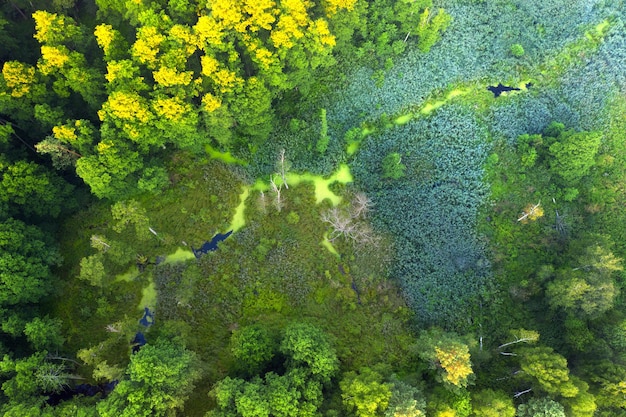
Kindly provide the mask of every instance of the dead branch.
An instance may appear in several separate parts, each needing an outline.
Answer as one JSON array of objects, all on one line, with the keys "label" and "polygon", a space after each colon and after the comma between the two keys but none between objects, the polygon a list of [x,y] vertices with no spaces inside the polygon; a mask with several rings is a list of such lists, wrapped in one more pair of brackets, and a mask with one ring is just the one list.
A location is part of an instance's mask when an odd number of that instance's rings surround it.
[{"label": "dead branch", "polygon": [[272,190],[275,194],[276,198],[275,199],[274,204],[278,212],[280,212],[282,208],[282,201],[281,196],[282,186],[282,182],[279,187],[276,184],[274,179],[274,175],[270,176],[270,185]]},{"label": "dead branch", "polygon": [[517,392],[514,394],[514,398],[518,398],[522,395],[531,391],[532,391],[532,388],[530,388],[528,389],[523,391]]},{"label": "dead branch", "polygon": [[539,202],[529,210],[528,211],[524,211],[524,213],[521,217],[517,219],[518,222],[523,220],[530,216],[532,216],[537,210],[540,206],[541,203]]},{"label": "dead branch", "polygon": [[373,205],[372,200],[368,198],[366,194],[361,192],[357,192],[354,196],[352,200],[352,204],[351,211],[352,216],[356,218],[361,217],[365,218]]},{"label": "dead branch", "polygon": [[280,170],[281,177],[286,189],[288,189],[288,186],[286,178],[286,166],[285,153],[285,149],[281,149],[279,156],[279,160]]}]

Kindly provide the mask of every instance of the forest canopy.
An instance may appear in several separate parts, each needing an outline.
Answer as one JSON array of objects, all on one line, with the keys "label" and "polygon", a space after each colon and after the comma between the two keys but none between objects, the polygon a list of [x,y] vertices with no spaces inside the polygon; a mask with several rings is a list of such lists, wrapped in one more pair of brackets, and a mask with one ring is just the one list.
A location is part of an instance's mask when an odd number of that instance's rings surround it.
[{"label": "forest canopy", "polygon": [[626,307],[624,297],[626,142],[625,10],[621,1],[525,0],[12,0],[0,4],[0,414],[10,416],[457,417],[523,416],[626,417]]}]

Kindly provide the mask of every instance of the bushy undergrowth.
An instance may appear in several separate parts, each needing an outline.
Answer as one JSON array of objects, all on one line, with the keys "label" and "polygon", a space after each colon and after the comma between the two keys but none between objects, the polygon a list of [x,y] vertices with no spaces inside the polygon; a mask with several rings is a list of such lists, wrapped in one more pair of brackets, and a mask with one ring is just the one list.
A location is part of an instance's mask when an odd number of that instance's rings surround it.
[{"label": "bushy undergrowth", "polygon": [[[478,305],[478,300],[489,282],[489,266],[480,237],[474,231],[477,213],[488,190],[483,181],[482,165],[489,148],[486,131],[468,111],[456,106],[442,108],[430,118],[419,120],[368,139],[359,153],[353,166],[357,184],[365,190],[375,202],[374,216],[380,228],[389,230],[396,238],[397,259],[392,273],[400,282],[407,300],[422,324],[435,324],[446,327],[465,328],[470,310]],[[405,176],[397,180],[383,179],[382,160],[391,152],[399,153],[406,168]]]},{"label": "bushy undergrowth", "polygon": [[335,338],[337,350],[343,367],[350,369],[391,359],[400,368],[410,366],[402,346],[407,346],[412,337],[408,331],[409,311],[393,286],[385,281],[387,250],[356,248],[338,238],[334,243],[342,258],[338,258],[320,245],[326,228],[320,217],[320,211],[328,209],[325,204],[319,206],[315,204],[313,191],[309,186],[301,185],[283,190],[284,205],[279,213],[271,203],[272,193],[266,193],[264,204],[261,195],[255,192],[250,195],[246,211],[247,226],[220,244],[219,249],[185,265],[156,267],[154,271],[159,295],[157,309],[159,319],[181,324],[189,347],[200,355],[208,364],[208,378],[214,381],[233,369],[234,365],[226,347],[232,330],[252,323],[261,323],[268,328],[278,330],[291,320],[305,318],[318,324]]},{"label": "bushy undergrowth", "polygon": [[502,101],[492,108],[488,120],[495,136],[501,137],[513,144],[519,135],[539,133],[553,121],[558,120],[574,129],[591,130],[603,128],[607,123],[606,107],[618,91],[623,91],[626,85],[626,55],[626,33],[623,21],[619,18],[612,20],[612,27],[598,51],[585,58],[582,64],[567,70],[554,87],[537,90],[531,89],[530,94],[519,95]]},{"label": "bushy undergrowth", "polygon": [[[349,76],[349,84],[335,94],[329,94],[328,116],[331,135],[341,136],[343,130],[358,125],[361,121],[379,117],[383,113],[392,114],[407,106],[417,103],[428,97],[434,91],[445,88],[450,84],[470,80],[485,80],[496,83],[510,79],[520,64],[531,66],[538,64],[542,58],[560,49],[567,43],[582,36],[586,24],[597,22],[611,13],[611,7],[603,7],[601,17],[595,6],[599,2],[555,0],[540,2],[529,0],[514,3],[505,0],[493,2],[465,3],[445,0],[438,4],[453,16],[453,21],[438,43],[426,54],[420,53],[415,46],[410,46],[402,56],[395,60],[395,66],[384,75],[384,82],[377,81],[373,70],[368,68],[356,68]],[[526,54],[520,59],[510,54],[510,47],[515,44],[522,45]],[[340,129],[337,133],[333,132],[332,127]]]}]

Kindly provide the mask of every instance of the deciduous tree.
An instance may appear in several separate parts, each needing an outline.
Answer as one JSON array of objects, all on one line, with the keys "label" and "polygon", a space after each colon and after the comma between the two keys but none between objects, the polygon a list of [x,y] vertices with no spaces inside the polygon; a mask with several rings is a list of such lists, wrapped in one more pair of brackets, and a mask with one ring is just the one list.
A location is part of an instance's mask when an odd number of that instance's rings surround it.
[{"label": "deciduous tree", "polygon": [[517,417],[565,417],[565,409],[561,404],[547,397],[533,397],[525,403],[521,404],[517,407]]},{"label": "deciduous tree", "polygon": [[382,375],[369,368],[365,367],[360,369],[358,373],[354,372],[349,372],[343,375],[340,385],[344,405],[350,414],[359,417],[371,417],[382,416],[382,414],[387,408],[392,394],[390,384],[384,383]]},{"label": "deciduous tree", "polygon": [[196,381],[201,377],[201,371],[200,364],[196,355],[173,340],[158,339],[154,344],[147,344],[138,352],[131,357],[131,361],[126,372],[126,378],[121,381],[107,398],[98,404],[98,411],[101,417],[170,416],[174,410],[182,409],[184,402],[192,391]]}]

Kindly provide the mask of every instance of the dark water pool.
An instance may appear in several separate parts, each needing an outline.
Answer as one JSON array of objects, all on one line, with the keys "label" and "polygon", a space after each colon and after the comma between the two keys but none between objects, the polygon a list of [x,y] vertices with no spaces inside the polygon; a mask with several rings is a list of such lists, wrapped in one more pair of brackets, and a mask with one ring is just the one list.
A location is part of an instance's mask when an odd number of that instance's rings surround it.
[{"label": "dark water pool", "polygon": [[218,243],[224,240],[230,236],[233,232],[232,230],[224,234],[217,233],[211,240],[204,243],[199,249],[194,249],[192,246],[192,250],[196,258],[200,258],[204,254],[208,253],[210,251],[214,251],[218,249]]},{"label": "dark water pool", "polygon": [[491,91],[494,95],[494,97],[498,97],[504,92],[515,91],[519,91],[522,89],[514,87],[506,86],[505,86],[501,83],[500,83],[496,86],[489,86],[488,85],[487,90]]}]

